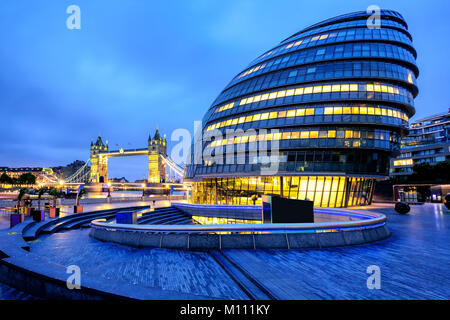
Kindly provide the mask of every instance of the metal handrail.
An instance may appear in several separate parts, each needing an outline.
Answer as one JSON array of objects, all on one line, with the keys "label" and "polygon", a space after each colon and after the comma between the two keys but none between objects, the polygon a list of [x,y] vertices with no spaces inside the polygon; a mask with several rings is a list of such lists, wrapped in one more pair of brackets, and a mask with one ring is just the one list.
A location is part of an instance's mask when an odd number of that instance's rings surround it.
[{"label": "metal handrail", "polygon": [[[317,230],[340,229],[364,227],[368,227],[376,225],[384,224],[387,219],[385,215],[380,213],[370,213],[367,219],[350,221],[336,222],[304,223],[287,223],[265,224],[222,224],[200,225],[143,225],[107,223],[101,220],[94,220],[90,223],[93,228],[104,229],[111,229],[141,232],[157,232],[161,233],[170,232],[200,233],[205,232],[209,233],[220,232],[256,232],[279,231],[294,231]],[[364,212],[359,211],[359,215],[364,215]],[[340,212],[345,213],[345,211]]]}]

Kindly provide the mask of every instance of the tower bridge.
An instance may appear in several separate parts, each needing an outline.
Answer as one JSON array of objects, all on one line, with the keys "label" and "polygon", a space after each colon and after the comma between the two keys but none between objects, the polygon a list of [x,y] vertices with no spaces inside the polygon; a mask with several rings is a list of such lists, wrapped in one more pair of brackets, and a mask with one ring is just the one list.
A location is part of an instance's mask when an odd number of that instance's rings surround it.
[{"label": "tower bridge", "polygon": [[95,143],[91,142],[90,151],[90,171],[89,182],[94,183],[104,183],[108,182],[108,164],[109,158],[116,157],[138,156],[147,155],[148,157],[148,182],[153,183],[159,183],[166,182],[170,169],[180,180],[183,176],[184,170],[174,162],[167,156],[167,142],[165,136],[162,138],[157,128],[154,136],[149,135],[148,142],[148,146],[145,148],[133,149],[125,149],[121,148],[117,150],[110,150],[107,142],[103,143],[101,136],[99,135]]}]

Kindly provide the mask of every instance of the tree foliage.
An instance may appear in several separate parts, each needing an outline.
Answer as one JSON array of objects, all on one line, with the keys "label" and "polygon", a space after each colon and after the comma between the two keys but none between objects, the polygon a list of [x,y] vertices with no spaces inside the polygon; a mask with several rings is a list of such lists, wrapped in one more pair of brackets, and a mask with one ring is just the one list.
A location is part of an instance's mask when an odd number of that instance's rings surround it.
[{"label": "tree foliage", "polygon": [[22,174],[17,178],[12,178],[4,172],[0,177],[0,183],[9,184],[15,184],[13,185],[20,184],[27,184],[32,185],[36,183],[36,176],[31,173],[26,173]]},{"label": "tree foliage", "polygon": [[434,165],[427,162],[420,163],[413,166],[413,174],[409,177],[408,181],[419,182],[442,183],[450,183],[450,161],[448,160],[446,161],[440,162]]}]

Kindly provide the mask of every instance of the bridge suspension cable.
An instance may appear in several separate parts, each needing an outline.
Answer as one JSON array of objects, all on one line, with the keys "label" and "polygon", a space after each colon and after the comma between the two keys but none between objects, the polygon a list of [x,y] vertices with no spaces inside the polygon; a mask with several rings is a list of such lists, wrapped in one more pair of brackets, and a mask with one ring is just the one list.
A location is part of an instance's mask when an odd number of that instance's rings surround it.
[{"label": "bridge suspension cable", "polygon": [[177,175],[182,178],[184,175],[184,169],[173,161],[173,160],[168,157],[167,158],[162,155],[160,155],[163,160],[175,173]]},{"label": "bridge suspension cable", "polygon": [[83,166],[79,168],[76,172],[64,180],[65,183],[84,182],[90,175],[90,167],[88,166],[90,162],[90,159],[88,159]]}]

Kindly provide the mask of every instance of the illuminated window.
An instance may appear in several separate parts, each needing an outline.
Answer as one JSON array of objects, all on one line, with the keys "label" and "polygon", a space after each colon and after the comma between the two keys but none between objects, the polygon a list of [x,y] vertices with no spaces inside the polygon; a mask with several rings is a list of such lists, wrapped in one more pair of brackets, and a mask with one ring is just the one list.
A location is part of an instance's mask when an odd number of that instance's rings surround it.
[{"label": "illuminated window", "polygon": [[325,115],[329,115],[333,114],[333,107],[325,107],[324,109],[324,113]]},{"label": "illuminated window", "polygon": [[285,97],[286,93],[286,91],[279,91],[277,94],[277,98],[284,97]]},{"label": "illuminated window", "polygon": [[313,87],[308,87],[304,88],[304,94],[311,94],[313,90]]},{"label": "illuminated window", "polygon": [[410,72],[408,75],[408,82],[412,84],[413,82],[412,76]]},{"label": "illuminated window", "polygon": [[322,91],[322,86],[315,86],[313,90],[313,93],[321,93]]},{"label": "illuminated window", "polygon": [[294,95],[295,91],[295,89],[290,89],[286,91],[286,96],[290,96]]},{"label": "illuminated window", "polygon": [[295,117],[296,111],[297,110],[289,110],[287,113],[287,117]]},{"label": "illuminated window", "polygon": [[332,87],[332,91],[335,92],[339,92],[340,90],[340,85],[333,85]]},{"label": "illuminated window", "polygon": [[295,95],[302,95],[304,91],[304,89],[302,88],[297,88],[299,89],[295,89]]},{"label": "illuminated window", "polygon": [[411,165],[413,164],[413,160],[411,159],[404,159],[400,160],[394,160],[394,166],[404,166]]},{"label": "illuminated window", "polygon": [[348,139],[353,137],[353,132],[350,130],[346,130],[345,133],[345,138]]},{"label": "illuminated window", "polygon": [[322,92],[324,93],[331,92],[331,85],[324,85],[322,88]]}]

